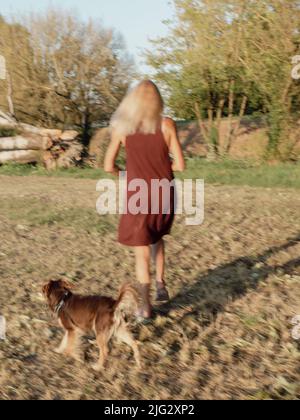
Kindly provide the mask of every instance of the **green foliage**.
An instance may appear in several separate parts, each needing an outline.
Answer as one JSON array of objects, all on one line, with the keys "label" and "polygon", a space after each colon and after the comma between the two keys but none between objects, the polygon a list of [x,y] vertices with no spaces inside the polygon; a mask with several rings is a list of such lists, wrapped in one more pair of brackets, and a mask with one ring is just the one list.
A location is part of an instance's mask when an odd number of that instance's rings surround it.
[{"label": "green foliage", "polygon": [[50,204],[39,199],[26,197],[28,198],[16,198],[12,199],[8,198],[2,201],[0,205],[1,212],[5,213],[13,221],[17,221],[21,223],[27,224],[32,227],[45,226],[60,226],[83,231],[90,233],[99,233],[103,235],[111,231],[114,225],[113,222],[113,217],[109,217],[101,218],[94,209],[78,207],[68,208],[63,208]]},{"label": "green foliage", "polygon": [[3,137],[12,137],[16,136],[21,133],[20,132],[19,130],[14,128],[2,126],[0,126],[0,138]]},{"label": "green foliage", "polygon": [[278,105],[271,108],[268,117],[269,133],[268,131],[269,139],[268,145],[266,153],[268,157],[275,158],[279,156],[279,146],[283,136],[286,118],[285,112]]},{"label": "green foliage", "polygon": [[[228,117],[259,112],[267,116],[269,142],[266,157],[280,157],[280,145],[288,141],[295,122],[300,117],[299,104],[299,82],[293,81],[291,76],[292,64],[292,57],[299,53],[300,37],[299,25],[300,19],[300,8],[298,0],[288,0],[284,2],[277,0],[256,0],[249,2],[242,0],[209,0],[204,2],[200,0],[174,0],[175,20],[167,22],[170,34],[153,42],[153,50],[146,52],[148,63],[155,71],[156,80],[168,91],[168,103],[176,117],[190,119],[195,118],[195,103],[200,110],[196,118],[209,119],[208,126],[219,130],[218,117]],[[233,137],[229,135],[225,143],[229,148]],[[244,110],[243,102],[246,97],[247,102]],[[208,128],[207,143],[211,134]]]},{"label": "green foliage", "polygon": [[[203,118],[208,117],[208,109],[212,108],[216,113],[220,99],[228,96],[230,81],[234,80],[234,92],[237,98],[233,105],[235,114],[239,113],[239,105],[242,96],[250,91],[248,109],[250,111],[262,109],[262,97],[254,82],[245,79],[245,67],[241,64],[244,54],[241,36],[241,27],[245,25],[245,12],[241,11],[238,2],[218,1],[213,1],[204,2],[188,0],[175,0],[176,21],[168,22],[169,30],[169,35],[153,42],[155,50],[145,52],[148,62],[156,71],[156,78],[169,92],[169,104],[177,117],[190,119],[194,117],[194,108],[195,102],[199,103]],[[223,115],[228,115],[229,107],[227,99]],[[227,18],[232,15],[231,19]]]},{"label": "green foliage", "polygon": [[37,165],[37,166],[29,164],[26,165],[22,164],[8,163],[0,166],[0,175],[13,176],[44,176],[51,177],[74,178],[99,179],[107,176],[102,169],[94,169],[90,167],[74,167],[67,169],[63,169],[63,168],[52,171],[47,171],[44,167]]},{"label": "green foliage", "polygon": [[[220,160],[216,162],[208,162],[207,160],[199,158],[191,158],[187,160],[187,170],[182,174],[178,174],[179,179],[204,179],[206,184],[235,185],[243,185],[252,187],[281,188],[291,188],[300,189],[300,163],[281,163],[276,165],[260,164],[256,162],[244,161]],[[65,169],[49,172],[43,168],[30,165],[17,165],[7,164],[0,167],[0,175],[19,176],[43,176],[69,178],[77,178],[98,180],[109,176],[102,170],[88,167]]]},{"label": "green foliage", "polygon": [[235,161],[227,160],[216,162],[208,162],[204,159],[196,158],[188,160],[187,169],[182,177],[189,179],[204,179],[207,184],[233,185],[270,188],[291,188],[300,189],[300,164],[282,163],[275,165],[252,163],[248,161]]}]

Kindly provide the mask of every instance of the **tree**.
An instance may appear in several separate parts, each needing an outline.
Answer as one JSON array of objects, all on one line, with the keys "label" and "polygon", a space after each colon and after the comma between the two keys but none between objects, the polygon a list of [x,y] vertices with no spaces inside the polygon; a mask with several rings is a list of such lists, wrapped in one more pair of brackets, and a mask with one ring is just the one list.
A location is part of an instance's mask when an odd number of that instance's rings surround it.
[{"label": "tree", "polygon": [[[79,128],[82,133],[83,143],[87,146],[89,141],[91,128],[95,125],[104,125],[109,119],[130,84],[135,73],[132,60],[127,54],[122,37],[112,29],[105,28],[101,23],[91,20],[87,22],[81,21],[75,14],[57,9],[49,9],[44,15],[35,14],[22,18],[22,25],[15,23],[7,25],[9,29],[2,41],[7,46],[5,53],[10,68],[15,69],[12,78],[16,114],[23,121],[46,126],[55,126],[62,128],[71,126]],[[24,32],[23,36],[16,37],[16,27]],[[17,79],[22,74],[22,83]]]},{"label": "tree", "polygon": [[259,0],[251,2],[252,7],[249,16],[249,23],[245,34],[243,47],[248,51],[241,61],[246,70],[246,77],[254,81],[262,95],[268,121],[268,133],[269,139],[267,151],[267,157],[284,158],[282,154],[282,146],[286,146],[289,151],[289,142],[294,136],[296,123],[299,118],[299,109],[295,106],[299,101],[299,84],[294,81],[291,75],[292,67],[292,59],[299,50],[300,40],[300,2],[296,0]]},{"label": "tree", "polygon": [[[147,62],[157,70],[156,78],[165,84],[170,93],[169,102],[177,117],[192,118],[196,116],[203,136],[210,150],[211,156],[225,155],[229,152],[233,139],[237,135],[240,121],[244,114],[250,101],[249,97],[251,85],[245,79],[244,69],[239,60],[244,53],[241,47],[242,41],[242,28],[245,22],[246,6],[243,2],[184,0],[174,0],[177,19],[175,25],[170,23],[170,36],[154,41],[156,48],[154,52],[147,52]],[[223,116],[228,116],[228,131],[225,141],[221,145],[220,132],[220,125]],[[238,119],[234,120],[233,115],[238,115]],[[203,119],[208,119],[208,123],[204,123]]]},{"label": "tree", "polygon": [[28,111],[30,112],[33,101],[34,94],[28,86],[27,81],[31,79],[31,72],[29,63],[33,63],[32,57],[32,49],[30,45],[29,34],[25,27],[17,23],[9,24],[0,16],[0,54],[4,57],[6,66],[6,78],[0,81],[0,105],[3,110],[8,112],[14,117],[23,117]]},{"label": "tree", "polygon": [[[133,71],[133,63],[126,53],[122,38],[114,30],[105,28],[100,24],[92,20],[86,23],[81,21],[74,15],[55,10],[49,10],[45,16],[31,16],[29,27],[31,32],[35,59],[47,70],[48,78],[47,83],[41,88],[49,94],[49,114],[65,123],[74,124],[82,129],[84,144],[88,142],[90,129],[93,123],[106,123],[127,89],[132,79]],[[55,106],[58,102],[61,111],[57,114]]]},{"label": "tree", "polygon": [[[176,20],[168,23],[170,35],[153,41],[154,51],[146,51],[147,62],[156,70],[156,79],[164,85],[169,95],[169,104],[178,118],[190,118],[197,117],[203,137],[206,141],[213,156],[228,154],[234,139],[238,133],[241,119],[246,112],[260,111],[267,114],[269,133],[269,151],[276,153],[281,140],[284,136],[283,124],[287,124],[291,129],[291,120],[292,106],[295,102],[295,89],[291,76],[291,58],[297,48],[297,40],[299,36],[299,1],[291,0],[287,2],[279,0],[246,2],[242,0],[174,0]],[[228,117],[228,131],[222,144],[220,137],[220,125],[223,117]]]}]

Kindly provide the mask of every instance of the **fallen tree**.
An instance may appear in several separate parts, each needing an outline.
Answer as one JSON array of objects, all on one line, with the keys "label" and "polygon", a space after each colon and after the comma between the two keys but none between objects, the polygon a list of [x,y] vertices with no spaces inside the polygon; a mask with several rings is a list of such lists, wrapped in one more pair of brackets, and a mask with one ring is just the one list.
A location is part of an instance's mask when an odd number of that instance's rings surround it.
[{"label": "fallen tree", "polygon": [[0,127],[11,128],[15,130],[18,135],[7,137],[0,137],[0,164],[11,162],[22,163],[42,163],[46,168],[50,170],[58,168],[68,168],[78,163],[81,159],[83,147],[78,139],[79,135],[78,131],[70,130],[63,131],[59,129],[51,129],[33,126],[29,124],[20,123],[16,121],[8,115],[0,111]]},{"label": "fallen tree", "polygon": [[37,163],[42,161],[42,155],[41,151],[33,150],[18,150],[14,151],[1,151],[0,154],[0,164],[9,163],[7,162],[24,163]]},{"label": "fallen tree", "polygon": [[[22,131],[25,135],[33,135],[43,137],[47,136],[53,140],[59,140],[63,134],[62,130],[56,129],[49,129],[37,127],[27,124],[20,123],[17,128]],[[78,132],[77,134],[76,138],[78,136]]]},{"label": "fallen tree", "polygon": [[0,151],[26,150],[47,150],[51,148],[54,142],[48,137],[31,137],[17,136],[15,137],[0,138]]},{"label": "fallen tree", "polygon": [[56,164],[58,168],[68,168],[79,162],[81,159],[82,149],[83,149],[81,144],[77,142],[73,142],[68,149],[61,153],[57,160],[56,159]]}]

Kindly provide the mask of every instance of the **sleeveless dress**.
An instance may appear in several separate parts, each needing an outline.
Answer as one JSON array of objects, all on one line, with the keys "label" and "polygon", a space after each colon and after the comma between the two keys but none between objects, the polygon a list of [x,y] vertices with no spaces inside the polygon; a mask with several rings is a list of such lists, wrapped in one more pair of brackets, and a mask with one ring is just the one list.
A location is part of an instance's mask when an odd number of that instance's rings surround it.
[{"label": "sleeveless dress", "polygon": [[[121,217],[119,228],[119,242],[124,245],[135,247],[136,246],[145,246],[157,243],[164,236],[170,233],[174,219],[174,197],[175,193],[173,184],[174,176],[172,169],[172,163],[169,154],[169,150],[164,138],[162,131],[158,130],[156,134],[147,134],[137,133],[126,138],[126,152],[127,162],[126,166],[127,176],[127,196],[125,206],[125,213]],[[141,201],[137,199],[137,205],[147,202],[147,207],[141,206],[138,211],[131,212],[132,206],[129,204],[131,199],[135,204],[137,191],[141,197]],[[136,180],[140,180],[147,189],[129,186]],[[161,181],[164,185],[164,188],[159,188],[151,189],[152,183]]]}]

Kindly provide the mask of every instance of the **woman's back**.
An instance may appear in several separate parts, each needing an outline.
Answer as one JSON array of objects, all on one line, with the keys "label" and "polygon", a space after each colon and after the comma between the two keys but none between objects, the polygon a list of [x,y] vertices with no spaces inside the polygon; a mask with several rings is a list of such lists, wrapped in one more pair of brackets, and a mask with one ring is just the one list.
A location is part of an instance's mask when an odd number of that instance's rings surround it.
[{"label": "woman's back", "polygon": [[[125,245],[134,246],[143,246],[157,243],[162,237],[170,232],[174,218],[174,189],[171,183],[173,179],[172,164],[169,154],[169,149],[165,140],[162,130],[158,130],[155,134],[149,134],[137,133],[126,137],[127,173],[127,201],[126,205],[127,213],[122,216],[119,229],[119,242]],[[156,180],[161,181],[166,179],[170,183],[164,183],[164,188],[152,189],[152,183]],[[145,181],[147,185],[147,190],[141,190],[136,185],[140,185],[140,180]],[[131,190],[131,183],[138,181],[133,186],[134,191]],[[136,206],[132,212],[132,204]]]},{"label": "woman's back", "polygon": [[126,141],[127,171],[128,180],[138,179],[142,179],[150,183],[154,179],[167,179],[170,181],[173,179],[172,164],[169,154],[169,149],[165,140],[162,130],[158,130],[155,134],[149,134],[137,133],[133,135],[127,136]]}]

